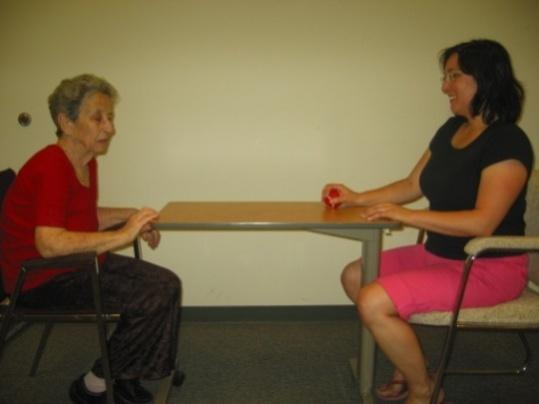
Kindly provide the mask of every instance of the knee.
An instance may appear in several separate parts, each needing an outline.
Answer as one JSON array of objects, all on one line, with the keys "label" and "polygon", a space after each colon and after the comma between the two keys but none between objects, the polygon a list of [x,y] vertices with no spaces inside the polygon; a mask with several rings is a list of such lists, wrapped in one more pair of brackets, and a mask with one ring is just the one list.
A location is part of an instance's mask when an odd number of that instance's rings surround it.
[{"label": "knee", "polygon": [[169,278],[167,282],[166,282],[169,295],[174,299],[179,301],[182,293],[182,284],[180,279],[176,274],[169,270],[167,270],[169,274]]},{"label": "knee", "polygon": [[357,309],[363,323],[367,326],[374,324],[386,316],[391,315],[395,313],[395,309],[391,300],[383,288],[375,282],[360,289],[357,300]]},{"label": "knee", "polygon": [[356,260],[346,265],[343,270],[341,274],[341,284],[345,290],[350,290],[359,289],[361,285],[361,260]]},{"label": "knee", "polygon": [[180,279],[175,273],[168,269],[159,267],[155,269],[154,277],[157,281],[155,284],[155,291],[161,301],[165,304],[171,301],[179,301],[181,297],[182,291],[182,284]]},{"label": "knee", "polygon": [[170,270],[166,269],[166,273],[168,278],[165,282],[170,285],[173,289],[177,290],[181,290],[181,281],[177,274],[176,274]]}]

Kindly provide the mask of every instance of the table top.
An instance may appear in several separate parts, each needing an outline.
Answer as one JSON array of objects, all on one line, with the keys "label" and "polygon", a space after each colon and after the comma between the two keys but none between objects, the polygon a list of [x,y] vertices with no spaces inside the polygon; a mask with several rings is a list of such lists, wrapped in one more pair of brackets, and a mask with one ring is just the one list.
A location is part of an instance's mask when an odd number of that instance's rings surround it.
[{"label": "table top", "polygon": [[169,202],[161,211],[156,227],[165,230],[182,230],[195,229],[199,230],[236,229],[302,229],[325,228],[376,228],[391,229],[401,227],[398,223],[390,221],[367,221],[360,215],[365,208],[359,207],[349,207],[337,209],[326,208],[321,202]]}]

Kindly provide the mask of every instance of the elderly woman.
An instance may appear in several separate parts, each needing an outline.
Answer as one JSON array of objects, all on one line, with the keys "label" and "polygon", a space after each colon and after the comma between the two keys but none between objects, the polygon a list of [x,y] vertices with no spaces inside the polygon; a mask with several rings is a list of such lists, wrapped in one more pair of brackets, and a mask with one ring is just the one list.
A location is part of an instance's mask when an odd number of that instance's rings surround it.
[{"label": "elderly woman", "polygon": [[[499,43],[489,40],[474,40],[447,48],[441,53],[440,62],[443,71],[442,92],[448,96],[452,116],[438,129],[429,146],[407,177],[380,188],[357,193],[344,185],[330,184],[323,189],[323,196],[330,204],[366,205],[365,215],[369,220],[389,219],[427,230],[428,238],[425,245],[406,246],[382,252],[379,278],[366,286],[361,283],[361,261],[354,261],[345,267],[341,278],[345,292],[356,305],[361,319],[396,369],[392,381],[376,389],[377,396],[385,401],[407,399],[407,403],[428,403],[432,392],[433,383],[426,369],[426,362],[414,331],[406,320],[414,313],[452,309],[465,256],[464,246],[472,237],[495,235],[524,235],[525,193],[534,158],[529,139],[516,123],[520,116],[524,94],[522,87],[514,76],[509,54]],[[525,287],[527,276],[527,255],[504,254],[476,259],[463,303],[467,307],[489,306],[516,298]],[[415,210],[401,206],[424,196],[429,202],[429,209]]]},{"label": "elderly woman", "polygon": [[[178,277],[171,271],[143,261],[115,254],[109,251],[125,246],[140,235],[152,249],[159,245],[160,235],[151,223],[159,216],[153,209],[113,208],[98,207],[98,181],[96,157],[106,153],[115,133],[114,118],[114,106],[118,96],[116,91],[106,80],[86,74],[62,81],[49,97],[49,109],[57,130],[57,142],[47,146],[33,155],[21,169],[6,196],[0,222],[0,264],[6,291],[12,291],[22,261],[38,257],[49,257],[81,252],[95,251],[99,254],[104,305],[121,312],[120,320],[109,340],[111,374],[115,381],[114,392],[117,402],[147,403],[152,401],[152,394],[142,387],[139,379],[157,379],[169,375],[175,365],[177,342],[177,315],[181,289]],[[32,307],[52,307],[83,308],[93,306],[89,272],[72,270],[29,273],[20,300],[21,304]],[[90,371],[73,382],[70,389],[70,397],[74,403],[105,403],[105,383],[99,358]],[[121,225],[115,230],[104,230],[114,225]]]}]

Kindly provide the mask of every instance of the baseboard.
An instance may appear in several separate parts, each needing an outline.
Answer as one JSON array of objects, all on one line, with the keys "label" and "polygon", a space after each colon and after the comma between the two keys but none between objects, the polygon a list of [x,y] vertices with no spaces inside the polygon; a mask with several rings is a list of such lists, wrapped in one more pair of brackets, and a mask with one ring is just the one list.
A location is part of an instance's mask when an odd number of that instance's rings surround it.
[{"label": "baseboard", "polygon": [[350,305],[295,305],[291,306],[193,306],[183,307],[181,317],[183,322],[190,321],[214,322],[259,321],[321,321],[352,320],[356,319],[357,315],[354,306]]}]

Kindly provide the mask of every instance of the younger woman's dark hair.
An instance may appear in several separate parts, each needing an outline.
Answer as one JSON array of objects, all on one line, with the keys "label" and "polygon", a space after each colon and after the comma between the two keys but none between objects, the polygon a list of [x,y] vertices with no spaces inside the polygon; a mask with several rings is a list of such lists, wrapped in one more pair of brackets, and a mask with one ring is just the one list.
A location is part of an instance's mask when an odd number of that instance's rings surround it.
[{"label": "younger woman's dark hair", "polygon": [[515,78],[509,53],[501,44],[492,40],[478,39],[461,43],[443,50],[440,55],[439,61],[443,70],[451,54],[457,54],[459,66],[463,73],[473,76],[477,84],[477,91],[471,103],[471,110],[472,116],[481,115],[487,124],[491,124],[496,121],[506,123],[516,123],[520,117],[524,100],[524,90],[520,82]]}]

